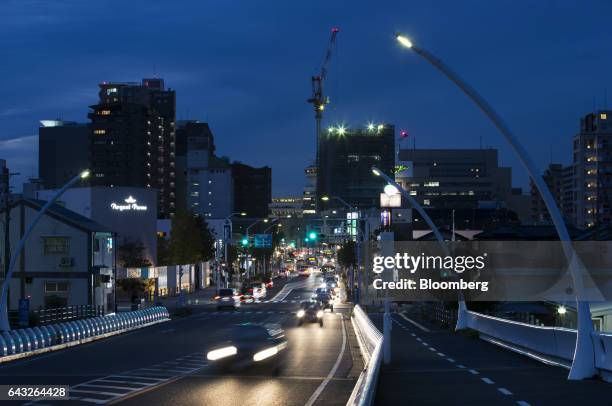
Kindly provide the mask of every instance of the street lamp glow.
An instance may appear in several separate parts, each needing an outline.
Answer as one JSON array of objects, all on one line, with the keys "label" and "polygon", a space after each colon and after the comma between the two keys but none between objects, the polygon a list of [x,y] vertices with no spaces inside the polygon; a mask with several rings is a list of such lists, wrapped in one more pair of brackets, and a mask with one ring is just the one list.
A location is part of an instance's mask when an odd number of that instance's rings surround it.
[{"label": "street lamp glow", "polygon": [[242,212],[241,211],[240,216],[245,216],[248,214],[246,212]]},{"label": "street lamp glow", "polygon": [[402,45],[407,48],[412,48],[413,46],[412,42],[406,37],[400,34],[397,34],[396,37],[397,41]]},{"label": "street lamp glow", "polygon": [[342,136],[345,135],[346,131],[346,128],[342,125],[337,128],[337,133]]},{"label": "street lamp glow", "polygon": [[382,131],[384,128],[384,124],[380,124],[377,126],[377,130],[379,131]]},{"label": "street lamp glow", "polygon": [[395,195],[399,193],[399,190],[393,185],[389,184],[384,187],[384,192],[387,196],[391,196]]},{"label": "street lamp glow", "polygon": [[309,239],[311,240],[315,240],[317,238],[317,234],[314,232],[310,232],[308,236]]},{"label": "street lamp glow", "polygon": [[268,219],[264,219],[263,221],[264,223],[268,223],[270,221]]},{"label": "street lamp glow", "polygon": [[566,314],[567,310],[565,306],[559,306],[557,310],[557,311],[559,315],[563,315]]},{"label": "street lamp glow", "polygon": [[90,171],[88,170],[84,170],[86,171],[81,172],[80,176],[82,180],[83,179],[88,178],[90,175]]},{"label": "street lamp glow", "polygon": [[322,196],[321,199],[323,201],[328,201],[330,200],[329,196]]},{"label": "street lamp glow", "polygon": [[330,127],[329,126],[328,131],[330,134],[334,132],[335,130],[335,128],[334,127]]},{"label": "street lamp glow", "polygon": [[367,125],[368,132],[369,131],[373,131],[375,127],[373,123],[371,122],[370,121]]},{"label": "street lamp glow", "polygon": [[372,168],[372,172],[375,176],[379,176],[381,175],[379,171],[375,168]]}]

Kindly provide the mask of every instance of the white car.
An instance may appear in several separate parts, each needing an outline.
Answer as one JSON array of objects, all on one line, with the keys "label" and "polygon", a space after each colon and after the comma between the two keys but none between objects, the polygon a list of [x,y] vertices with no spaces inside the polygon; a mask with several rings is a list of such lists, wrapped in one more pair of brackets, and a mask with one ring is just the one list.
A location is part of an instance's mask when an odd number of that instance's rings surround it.
[{"label": "white car", "polygon": [[216,302],[217,306],[217,309],[228,308],[228,307],[236,310],[240,307],[241,303],[240,296],[236,290],[237,289],[233,289],[228,288],[226,289],[220,289],[218,293],[215,297]]},{"label": "white car", "polygon": [[267,290],[264,283],[259,282],[257,283],[252,283],[249,288],[248,291],[254,300],[259,300],[265,298],[267,293]]}]

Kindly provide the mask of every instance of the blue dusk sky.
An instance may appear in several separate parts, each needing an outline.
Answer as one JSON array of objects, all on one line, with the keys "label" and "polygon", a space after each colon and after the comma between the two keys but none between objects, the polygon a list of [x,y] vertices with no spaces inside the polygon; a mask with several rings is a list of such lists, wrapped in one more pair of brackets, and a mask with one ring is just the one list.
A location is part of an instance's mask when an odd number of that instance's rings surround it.
[{"label": "blue dusk sky", "polygon": [[368,121],[392,123],[415,138],[417,148],[479,148],[481,138],[484,146],[499,148],[501,164],[513,166],[515,185],[526,187],[528,177],[492,125],[448,80],[410,51],[400,48],[393,37],[398,30],[407,33],[413,41],[446,62],[496,107],[542,170],[551,162],[570,162],[571,137],[578,131],[580,116],[605,107],[608,87],[612,98],[612,23],[612,2],[595,0],[398,1],[168,1],[4,0],[0,5],[0,158],[7,159],[11,170],[22,174],[12,180],[17,192],[23,179],[37,176],[37,122],[42,119],[85,121],[89,105],[96,101],[99,81],[139,81],[142,77],[163,76],[167,85],[177,91],[177,119],[196,119],[210,123],[219,153],[252,165],[273,167],[273,195],[299,195],[306,181],[302,169],[313,161],[315,144],[313,108],[305,102],[311,93],[310,76],[318,71],[333,25],[340,28],[325,89],[332,102],[325,112],[324,123],[363,126]]}]

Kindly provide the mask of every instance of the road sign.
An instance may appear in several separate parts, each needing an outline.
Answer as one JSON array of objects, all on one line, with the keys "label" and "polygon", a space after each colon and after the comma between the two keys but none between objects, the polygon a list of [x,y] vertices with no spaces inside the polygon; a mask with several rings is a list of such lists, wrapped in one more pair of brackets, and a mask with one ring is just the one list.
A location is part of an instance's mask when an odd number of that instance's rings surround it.
[{"label": "road sign", "polygon": [[257,248],[271,248],[272,246],[272,234],[256,234],[254,237],[254,247]]}]

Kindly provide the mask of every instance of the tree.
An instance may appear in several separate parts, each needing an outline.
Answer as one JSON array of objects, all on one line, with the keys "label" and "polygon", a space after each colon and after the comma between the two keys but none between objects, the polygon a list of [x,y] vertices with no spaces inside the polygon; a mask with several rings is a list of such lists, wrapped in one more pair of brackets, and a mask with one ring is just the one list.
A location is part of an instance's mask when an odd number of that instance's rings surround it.
[{"label": "tree", "polygon": [[348,241],[339,249],[337,253],[338,261],[345,267],[356,266],[357,262],[356,251],[356,246],[354,241]]},{"label": "tree", "polygon": [[170,240],[161,236],[157,236],[157,264],[162,266],[165,265],[172,265],[172,261],[170,247]]},{"label": "tree", "polygon": [[193,214],[186,211],[180,211],[175,214],[172,220],[170,243],[170,252],[173,264],[186,264],[198,262],[200,256],[201,238],[199,229],[196,227]]},{"label": "tree", "polygon": [[123,267],[148,267],[153,265],[144,255],[145,247],[140,239],[133,239],[125,238],[122,243],[117,249],[118,261],[119,265]]},{"label": "tree", "polygon": [[208,223],[200,216],[196,216],[195,219],[197,228],[198,228],[202,243],[201,258],[202,261],[209,261],[215,257],[215,239],[213,235],[208,226]]}]

